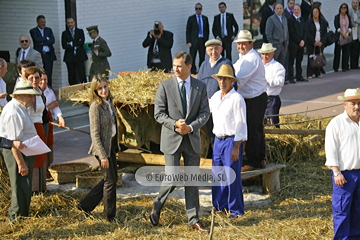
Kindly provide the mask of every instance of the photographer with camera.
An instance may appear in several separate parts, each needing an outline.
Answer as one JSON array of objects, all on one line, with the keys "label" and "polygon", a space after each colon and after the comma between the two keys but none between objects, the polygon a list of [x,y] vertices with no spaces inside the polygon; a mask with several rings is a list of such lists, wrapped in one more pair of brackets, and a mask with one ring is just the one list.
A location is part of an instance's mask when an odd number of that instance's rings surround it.
[{"label": "photographer with camera", "polygon": [[152,71],[159,70],[157,69],[163,70],[167,73],[171,71],[172,65],[172,60],[171,49],[173,45],[173,33],[169,31],[164,30],[164,27],[162,23],[158,21],[155,21],[153,29],[148,32],[146,37],[142,44],[144,48],[148,47],[147,67],[152,69]]}]

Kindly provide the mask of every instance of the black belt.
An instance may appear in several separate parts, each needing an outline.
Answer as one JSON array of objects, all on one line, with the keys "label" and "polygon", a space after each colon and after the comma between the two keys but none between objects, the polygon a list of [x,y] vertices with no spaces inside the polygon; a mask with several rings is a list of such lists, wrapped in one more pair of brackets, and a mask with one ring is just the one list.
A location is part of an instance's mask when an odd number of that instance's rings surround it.
[{"label": "black belt", "polygon": [[226,136],[228,135],[220,137],[216,136],[217,139],[218,137],[218,140],[221,140],[219,141],[224,140],[228,138],[236,136],[234,135]]}]

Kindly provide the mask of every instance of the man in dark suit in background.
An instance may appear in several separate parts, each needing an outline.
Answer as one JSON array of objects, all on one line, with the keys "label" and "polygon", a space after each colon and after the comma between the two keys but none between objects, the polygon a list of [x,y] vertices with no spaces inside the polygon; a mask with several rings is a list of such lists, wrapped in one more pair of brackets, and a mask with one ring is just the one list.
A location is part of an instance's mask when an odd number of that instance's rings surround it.
[{"label": "man in dark suit in background", "polygon": [[[162,125],[161,134],[160,150],[164,153],[166,168],[166,174],[171,174],[172,171],[176,171],[175,167],[180,167],[180,157],[183,156],[185,166],[189,166],[198,167],[200,163],[200,128],[205,124],[209,117],[210,113],[205,83],[191,77],[189,73],[192,66],[191,54],[184,52],[179,52],[174,56],[173,68],[175,76],[160,83],[156,94],[154,116],[157,122]],[[199,191],[197,186],[185,186],[185,197],[189,226],[194,229],[204,232],[208,231],[199,221],[198,212],[200,207],[199,202]],[[159,194],[155,199],[150,217],[151,223],[155,226],[159,224],[161,210],[168,196],[177,186],[171,181],[162,184]],[[190,174],[186,171],[185,174]]]},{"label": "man in dark suit in background", "polygon": [[268,0],[265,6],[264,7],[262,14],[260,25],[260,32],[263,36],[263,39],[264,43],[268,43],[268,41],[265,32],[267,19],[274,14],[274,9],[276,4],[276,0]]},{"label": "man in dark suit in background", "polygon": [[[231,61],[232,59],[231,53],[232,47],[232,43],[239,30],[238,24],[237,23],[232,13],[228,13],[226,12],[227,6],[226,8],[226,3],[222,2],[221,1],[218,5],[221,14],[215,15],[212,30],[214,37],[219,40],[222,41],[222,46],[224,50],[221,54]],[[225,54],[226,51],[226,56]]]},{"label": "man in dark suit in background", "polygon": [[154,29],[150,30],[147,35],[142,44],[144,48],[148,47],[147,65],[149,69],[156,70],[158,69],[163,70],[167,73],[171,71],[172,65],[172,60],[171,49],[173,45],[173,33],[169,31],[164,30],[164,27],[162,23],[163,22],[155,21],[154,25]]},{"label": "man in dark suit in background", "polygon": [[309,19],[309,17],[312,7],[312,0],[302,0],[301,7],[301,14],[302,18],[306,21],[305,22]]},{"label": "man in dark suit in background", "polygon": [[47,73],[48,79],[48,85],[52,87],[52,77],[53,61],[57,60],[54,50],[53,44],[55,43],[55,39],[51,28],[46,27],[46,21],[45,16],[41,15],[39,15],[36,20],[37,22],[37,27],[34,28],[30,30],[30,34],[32,38],[34,45],[34,49],[41,53],[44,69]]},{"label": "man in dark suit in background", "polygon": [[[302,77],[302,69],[301,65],[303,58],[305,42],[306,37],[305,34],[305,25],[306,21],[301,16],[301,9],[299,4],[295,4],[293,11],[293,15],[288,19],[289,41],[289,45],[288,50],[289,56],[288,69],[287,67],[288,74],[287,78],[290,83],[296,83],[296,81],[308,81]],[[296,80],[294,78],[294,68],[293,66],[296,58]]]},{"label": "man in dark suit in background", "polygon": [[283,15],[288,19],[293,16],[294,11],[293,13],[295,2],[295,0],[287,0],[287,6],[284,10]]},{"label": "man in dark suit in background", "polygon": [[62,32],[62,47],[65,51],[63,60],[66,64],[68,71],[68,81],[70,85],[72,85],[86,82],[85,66],[84,62],[88,59],[83,45],[85,40],[84,31],[76,27],[75,28],[76,23],[73,17],[68,17],[66,20],[67,30]]},{"label": "man in dark suit in background", "polygon": [[195,5],[195,10],[196,14],[193,15],[188,18],[186,29],[186,37],[187,45],[190,49],[190,53],[192,57],[193,61],[191,72],[191,74],[197,74],[196,69],[195,62],[197,51],[199,51],[199,69],[205,58],[205,43],[209,37],[209,25],[208,18],[202,14],[202,6],[200,2]]}]

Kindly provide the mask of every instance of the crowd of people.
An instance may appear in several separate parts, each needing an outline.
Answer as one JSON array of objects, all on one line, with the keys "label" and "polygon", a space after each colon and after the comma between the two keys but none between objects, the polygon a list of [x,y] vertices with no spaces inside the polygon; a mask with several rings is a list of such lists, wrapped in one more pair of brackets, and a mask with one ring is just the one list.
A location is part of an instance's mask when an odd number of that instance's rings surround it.
[{"label": "crowd of people", "polygon": [[[154,119],[162,125],[160,149],[164,154],[167,171],[180,164],[180,157],[184,158],[185,166],[200,166],[200,128],[206,124],[212,147],[214,167],[224,166],[232,169],[236,173],[235,181],[224,186],[212,186],[213,205],[217,210],[229,213],[230,217],[237,217],[244,214],[244,205],[242,192],[241,173],[266,167],[266,151],[264,129],[264,116],[269,116],[265,121],[279,128],[280,93],[284,84],[321,77],[324,71],[321,67],[307,66],[307,79],[303,78],[301,66],[305,47],[308,54],[308,61],[329,45],[328,22],[321,13],[321,3],[303,0],[301,5],[295,4],[294,0],[288,0],[286,8],[272,0],[268,0],[264,3],[260,27],[264,42],[259,50],[254,49],[255,40],[249,30],[239,30],[233,14],[226,12],[226,2],[218,3],[220,14],[215,16],[212,29],[214,38],[209,40],[209,19],[202,14],[202,4],[195,4],[195,14],[187,18],[186,39],[189,52],[181,51],[172,58],[173,33],[165,30],[161,21],[155,21],[153,29],[148,32],[142,44],[148,51],[147,63],[150,70],[162,69],[166,72],[173,71],[175,75],[159,84],[155,100]],[[30,48],[31,41],[28,35],[21,35],[19,40],[21,47],[17,52],[18,70],[19,74],[11,100],[7,102],[6,85],[2,78],[6,74],[7,62],[0,58],[0,142],[10,177],[12,197],[8,218],[13,221],[20,216],[28,216],[31,196],[34,193],[46,192],[46,172],[53,159],[52,153],[29,157],[20,153],[19,149],[26,147],[21,142],[37,135],[52,149],[53,142],[52,125],[53,117],[59,120],[60,127],[65,127],[65,122],[51,86],[52,80],[52,62],[56,60],[53,47],[54,37],[51,29],[46,27],[46,18],[40,14],[37,19],[37,27],[30,30],[35,49]],[[108,75],[110,50],[105,40],[100,37],[98,26],[91,26],[86,29],[93,40],[91,48],[93,62],[90,69],[91,86],[89,91],[90,105],[89,111],[91,143],[89,154],[94,155],[98,161],[104,177],[77,205],[78,209],[89,215],[103,198],[105,220],[112,222],[116,216],[116,189],[117,173],[116,154],[120,149],[117,139],[117,113],[112,102],[113,98],[109,90]],[[350,237],[359,236],[358,192],[356,186],[359,181],[359,156],[351,147],[358,143],[359,105],[360,89],[349,89],[339,100],[344,102],[345,112],[332,120],[327,129],[326,140],[327,165],[332,169],[334,182],[333,203],[335,237],[340,236]],[[334,21],[336,31],[335,52],[333,68],[337,73],[342,53],[342,72],[350,68],[358,69],[359,48],[358,29],[358,0],[353,0],[351,10],[346,3],[341,4]],[[75,19],[66,18],[67,30],[62,33],[62,45],[65,50],[64,60],[68,69],[70,85],[86,81],[84,62],[88,59],[84,49],[84,31],[76,27]],[[199,191],[197,186],[185,186],[185,198],[189,227],[204,232],[209,231],[199,220]],[[171,183],[162,185],[153,205],[149,221],[156,227],[159,223],[162,209],[170,193],[175,189],[176,185]],[[234,41],[239,55],[238,59],[233,65],[231,57],[231,46]],[[194,66],[197,52],[199,52],[199,67]],[[230,174],[216,168],[214,174]],[[345,198],[344,202],[335,202],[334,198]],[[350,53],[350,45],[358,50]],[[205,62],[205,53],[210,57]],[[190,73],[198,74],[195,79]],[[295,75],[293,67],[296,60]]]}]

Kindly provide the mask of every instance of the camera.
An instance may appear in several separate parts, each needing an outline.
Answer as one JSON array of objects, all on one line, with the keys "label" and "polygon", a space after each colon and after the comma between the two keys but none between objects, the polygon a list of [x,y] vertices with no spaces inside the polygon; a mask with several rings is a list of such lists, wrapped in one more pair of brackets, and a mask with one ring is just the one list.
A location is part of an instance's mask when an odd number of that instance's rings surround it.
[{"label": "camera", "polygon": [[159,23],[157,20],[154,24],[154,35],[159,36],[161,34],[161,30],[159,28]]}]

